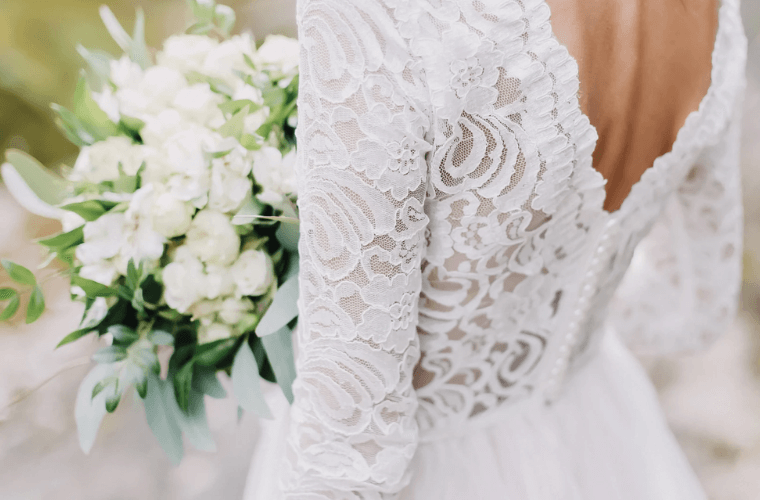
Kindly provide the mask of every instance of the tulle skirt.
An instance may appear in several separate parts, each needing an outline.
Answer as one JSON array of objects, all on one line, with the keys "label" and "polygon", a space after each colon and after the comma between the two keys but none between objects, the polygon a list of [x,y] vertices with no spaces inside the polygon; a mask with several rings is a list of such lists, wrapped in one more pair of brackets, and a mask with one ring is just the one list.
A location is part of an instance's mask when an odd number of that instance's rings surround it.
[{"label": "tulle skirt", "polygon": [[[607,334],[597,355],[567,382],[562,396],[550,407],[530,401],[513,404],[452,432],[423,435],[412,463],[413,479],[400,495],[399,500],[682,500],[706,500],[706,495],[665,421],[654,389],[641,365],[613,334]],[[278,386],[268,383],[266,397],[276,415],[275,420],[262,420],[262,433],[251,464],[244,500],[276,500],[280,497],[277,491],[277,471],[287,429],[288,405]]]}]

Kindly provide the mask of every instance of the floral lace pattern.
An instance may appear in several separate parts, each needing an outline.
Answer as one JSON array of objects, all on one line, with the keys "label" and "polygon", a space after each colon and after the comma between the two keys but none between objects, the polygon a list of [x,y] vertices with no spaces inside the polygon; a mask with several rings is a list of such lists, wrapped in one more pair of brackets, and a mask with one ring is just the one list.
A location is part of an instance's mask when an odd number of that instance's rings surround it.
[{"label": "floral lace pattern", "polygon": [[[597,133],[578,106],[578,65],[552,34],[549,8],[543,0],[298,0],[296,13],[301,49],[297,170],[301,222],[300,320],[296,340],[297,376],[281,484],[286,499],[391,499],[411,481],[410,462],[420,439],[518,400],[539,395],[563,376],[558,364],[575,369],[594,351],[602,323],[609,320],[634,342],[688,349],[714,337],[735,312],[741,249],[741,210],[738,189],[737,103],[741,95],[744,39],[736,0],[723,0],[712,87],[699,111],[690,116],[670,154],[658,158],[617,213],[604,212],[604,180],[591,164]],[[671,294],[682,299],[678,315],[686,324],[659,326],[659,309]],[[636,250],[632,273],[625,274]]]}]

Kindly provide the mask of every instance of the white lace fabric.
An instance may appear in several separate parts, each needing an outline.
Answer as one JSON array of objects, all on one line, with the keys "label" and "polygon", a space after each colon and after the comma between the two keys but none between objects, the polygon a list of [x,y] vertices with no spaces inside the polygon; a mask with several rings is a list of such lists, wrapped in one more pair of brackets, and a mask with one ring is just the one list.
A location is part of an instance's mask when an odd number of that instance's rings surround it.
[{"label": "white lace fabric", "polygon": [[741,262],[741,206],[737,140],[746,46],[736,0],[723,0],[710,93],[680,132],[671,153],[658,158],[617,213],[604,212],[604,179],[591,165],[597,134],[578,105],[578,67],[551,31],[549,8],[543,0],[298,0],[296,16],[301,47],[297,132],[301,255],[299,325],[295,339],[297,376],[281,482],[284,498],[304,500],[393,499],[412,479],[409,464],[422,437],[461,425],[515,401],[543,396],[594,352],[604,322],[609,322],[634,345],[652,350],[694,349],[709,344],[726,326],[736,309]]}]

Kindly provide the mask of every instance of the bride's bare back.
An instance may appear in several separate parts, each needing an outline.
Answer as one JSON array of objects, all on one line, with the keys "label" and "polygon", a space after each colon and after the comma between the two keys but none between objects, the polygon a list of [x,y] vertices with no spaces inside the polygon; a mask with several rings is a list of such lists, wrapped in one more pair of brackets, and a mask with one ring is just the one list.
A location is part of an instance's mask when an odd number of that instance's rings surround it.
[{"label": "bride's bare back", "polygon": [[711,80],[712,56],[718,20],[718,0],[547,0],[552,12],[553,32],[578,62],[580,78],[580,106],[598,131],[599,139],[593,156],[594,166],[607,179],[605,209],[611,211],[618,209],[636,182],[657,157],[670,151],[678,133],[690,113],[696,110],[709,88]]}]

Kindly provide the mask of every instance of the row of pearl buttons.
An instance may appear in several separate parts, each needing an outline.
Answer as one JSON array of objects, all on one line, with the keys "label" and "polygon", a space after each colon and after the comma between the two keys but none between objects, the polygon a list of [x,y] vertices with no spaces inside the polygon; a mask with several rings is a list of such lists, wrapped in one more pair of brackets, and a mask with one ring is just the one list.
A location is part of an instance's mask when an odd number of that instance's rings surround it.
[{"label": "row of pearl buttons", "polygon": [[608,221],[582,283],[574,311],[566,331],[563,344],[559,347],[559,354],[551,371],[545,387],[545,395],[548,404],[553,402],[558,396],[569,365],[570,358],[573,350],[578,341],[581,326],[588,313],[592,298],[596,292],[598,281],[611,253],[615,250],[616,237],[619,231],[617,221],[613,218]]}]

